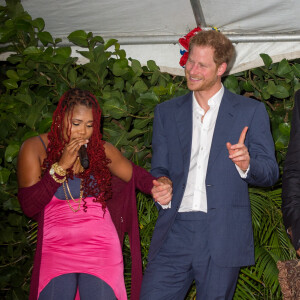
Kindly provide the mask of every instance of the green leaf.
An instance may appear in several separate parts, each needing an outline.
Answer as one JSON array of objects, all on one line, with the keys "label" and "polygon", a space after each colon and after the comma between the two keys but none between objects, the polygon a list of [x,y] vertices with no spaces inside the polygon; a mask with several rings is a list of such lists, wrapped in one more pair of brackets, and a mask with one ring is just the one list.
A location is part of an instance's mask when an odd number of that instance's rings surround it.
[{"label": "green leaf", "polygon": [[76,52],[80,53],[82,56],[90,60],[93,60],[94,56],[92,52],[88,51],[81,51],[77,50]]},{"label": "green leaf", "polygon": [[56,38],[54,42],[56,43],[54,44],[57,44],[63,41],[62,40],[61,38]]},{"label": "green leaf", "polygon": [[280,131],[279,127],[277,128],[275,128],[272,133],[273,133],[273,137],[275,144],[275,149],[278,151],[283,149],[287,147],[288,143],[288,136],[282,134]]},{"label": "green leaf", "polygon": [[8,79],[6,80],[5,80],[2,82],[6,88],[10,90],[11,89],[17,89],[18,87],[18,85],[16,81],[12,79]]},{"label": "green leaf", "polygon": [[146,118],[144,119],[135,119],[134,122],[134,128],[138,129],[142,129],[146,127],[151,121],[151,118]]},{"label": "green leaf", "polygon": [[71,47],[59,47],[61,48],[56,48],[55,50],[56,54],[61,56],[65,58],[69,58],[70,57],[72,52]]},{"label": "green leaf", "polygon": [[115,39],[109,39],[106,43],[105,41],[104,49],[106,50],[113,45],[114,45],[119,41]]},{"label": "green leaf", "polygon": [[147,91],[148,89],[147,85],[143,82],[145,81],[139,80],[134,84],[133,90],[134,89],[137,93],[141,94]]},{"label": "green leaf", "polygon": [[251,81],[249,80],[245,80],[247,81],[243,81],[242,86],[242,87],[246,92],[250,92],[254,91],[254,88]]},{"label": "green leaf", "polygon": [[15,36],[16,33],[14,29],[1,29],[0,27],[0,41],[1,43],[5,43],[9,42],[11,38]]},{"label": "green leaf", "polygon": [[5,168],[1,168],[0,171],[0,184],[4,184],[7,183],[11,172],[7,169]]},{"label": "green leaf", "polygon": [[[18,202],[17,197],[13,198],[10,198],[3,203],[3,208],[4,210],[8,210],[12,211],[13,210],[19,212],[21,211],[19,201]],[[0,184],[1,182],[1,169],[0,171]]]},{"label": "green leaf", "polygon": [[148,62],[147,60],[147,65],[150,71],[155,72],[153,71],[159,70],[159,68],[156,64],[155,61],[151,60],[149,60]]},{"label": "green leaf", "polygon": [[88,42],[87,40],[88,36],[86,32],[83,30],[79,30],[72,32],[68,37],[69,41],[74,43],[74,44],[82,47],[86,47],[88,46]]},{"label": "green leaf", "polygon": [[66,63],[67,63],[67,61],[68,59],[63,55],[58,54],[56,55],[51,58],[51,62],[55,63],[53,64],[58,64],[62,65]]},{"label": "green leaf", "polygon": [[131,130],[128,135],[128,139],[132,139],[136,137],[144,134],[145,132],[146,131],[139,129],[135,128]]},{"label": "green leaf", "polygon": [[268,68],[269,68],[272,63],[272,58],[267,54],[260,54],[260,58],[261,57],[263,61],[265,66]]},{"label": "green leaf", "polygon": [[267,89],[268,93],[269,93],[275,97],[281,99],[283,99],[289,96],[289,92],[284,86],[280,85],[274,85],[276,84],[272,81],[268,81],[268,85]]},{"label": "green leaf", "polygon": [[129,70],[128,66],[128,62],[127,59],[121,59],[114,62],[113,67],[112,71],[115,76],[121,76],[128,72]]},{"label": "green leaf", "polygon": [[15,97],[17,100],[27,104],[27,105],[31,105],[32,104],[32,100],[29,94],[17,94]]},{"label": "green leaf", "polygon": [[44,133],[50,130],[50,128],[52,124],[52,119],[53,118],[49,117],[44,119],[40,122],[39,122],[38,126],[38,130],[40,133]]},{"label": "green leaf", "polygon": [[289,97],[289,92],[284,86],[280,85],[278,85],[277,87],[276,85],[276,90],[274,94],[273,92],[273,96],[277,97],[275,98],[283,99]]},{"label": "green leaf", "polygon": [[239,88],[239,85],[238,80],[234,75],[230,75],[225,79],[224,84],[224,86],[228,89],[234,93],[238,93],[237,92]]},{"label": "green leaf", "polygon": [[27,32],[29,32],[33,31],[31,23],[27,21],[24,19],[15,19],[14,25],[16,29],[21,30]]},{"label": "green leaf", "polygon": [[31,128],[34,129],[36,121],[40,118],[41,114],[41,112],[46,104],[46,100],[42,98],[39,97],[34,105],[31,106],[29,113],[25,121],[26,125]]},{"label": "green leaf", "polygon": [[16,71],[12,70],[8,70],[6,73],[7,77],[15,81],[18,81],[20,79]]},{"label": "green leaf", "polygon": [[90,41],[90,42],[95,44],[98,43],[104,44],[104,41],[102,37],[100,36],[97,36],[93,37]]},{"label": "green leaf", "polygon": [[132,59],[131,64],[131,66],[136,76],[141,76],[143,72],[143,70],[139,61],[134,59]]},{"label": "green leaf", "polygon": [[300,64],[295,63],[295,64],[292,65],[292,69],[297,77],[300,77]]},{"label": "green leaf", "polygon": [[289,64],[287,60],[285,59],[284,58],[281,62],[280,60],[277,71],[277,75],[283,77],[287,74],[293,71],[292,70],[292,69]]},{"label": "green leaf", "polygon": [[12,162],[12,161],[17,155],[19,151],[20,147],[19,145],[15,144],[12,144],[8,145],[5,151],[5,160],[8,162]]},{"label": "green leaf", "polygon": [[120,59],[126,58],[126,53],[124,49],[120,49],[122,50],[118,50],[114,53],[118,56],[119,56]]},{"label": "green leaf", "polygon": [[153,92],[149,92],[142,94],[137,100],[136,98],[136,102],[142,104],[144,106],[154,107],[159,103],[159,99],[155,93]]},{"label": "green leaf", "polygon": [[68,77],[70,81],[70,82],[74,84],[76,81],[77,77],[77,73],[75,69],[71,68],[69,72]]},{"label": "green leaf", "polygon": [[279,125],[279,129],[282,134],[288,137],[290,136],[290,123],[282,123]]},{"label": "green leaf", "polygon": [[118,90],[122,91],[124,87],[124,79],[120,77],[115,77],[115,80],[114,89],[120,89]]},{"label": "green leaf", "polygon": [[161,74],[162,73],[158,70],[155,70],[152,75],[151,78],[150,83],[152,86],[156,84]]},{"label": "green leaf", "polygon": [[50,43],[54,44],[53,38],[49,32],[45,31],[43,32],[38,32],[37,35],[40,40],[44,46],[47,46],[48,43]]},{"label": "green leaf", "polygon": [[105,115],[109,115],[114,118],[117,119],[118,119],[127,115],[126,109],[127,110],[125,105],[122,105],[118,99],[117,99],[114,98],[107,101],[106,100],[102,106],[103,114]]},{"label": "green leaf", "polygon": [[41,52],[37,47],[33,46],[30,46],[26,48],[23,52],[24,55],[33,55],[40,54]]},{"label": "green leaf", "polygon": [[39,30],[37,31],[42,31],[44,29],[45,25],[45,23],[43,19],[41,18],[37,18],[33,20],[32,23],[33,26]]}]

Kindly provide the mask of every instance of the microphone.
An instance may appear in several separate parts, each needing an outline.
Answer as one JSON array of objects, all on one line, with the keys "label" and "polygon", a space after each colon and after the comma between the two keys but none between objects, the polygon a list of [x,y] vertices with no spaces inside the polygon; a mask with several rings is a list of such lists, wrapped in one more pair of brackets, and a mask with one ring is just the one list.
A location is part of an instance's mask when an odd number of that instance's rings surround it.
[{"label": "microphone", "polygon": [[83,166],[85,170],[86,169],[89,167],[89,159],[88,157],[86,147],[87,149],[87,144],[85,144],[81,146],[78,152],[79,154],[80,162],[82,166]]}]

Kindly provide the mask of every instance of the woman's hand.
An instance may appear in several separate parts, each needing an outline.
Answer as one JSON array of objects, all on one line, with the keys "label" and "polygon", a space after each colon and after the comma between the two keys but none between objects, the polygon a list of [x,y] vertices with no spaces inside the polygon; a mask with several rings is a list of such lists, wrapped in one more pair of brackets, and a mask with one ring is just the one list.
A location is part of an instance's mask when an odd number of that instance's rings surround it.
[{"label": "woman's hand", "polygon": [[157,202],[161,205],[168,205],[170,202],[172,198],[172,182],[169,178],[165,177],[161,177],[156,180],[153,180],[153,187],[151,191],[155,202]]},{"label": "woman's hand", "polygon": [[66,144],[61,157],[58,163],[62,168],[66,170],[72,167],[75,161],[78,156],[78,152],[81,146],[88,143],[90,141],[89,140],[81,138],[74,138],[67,144]]}]

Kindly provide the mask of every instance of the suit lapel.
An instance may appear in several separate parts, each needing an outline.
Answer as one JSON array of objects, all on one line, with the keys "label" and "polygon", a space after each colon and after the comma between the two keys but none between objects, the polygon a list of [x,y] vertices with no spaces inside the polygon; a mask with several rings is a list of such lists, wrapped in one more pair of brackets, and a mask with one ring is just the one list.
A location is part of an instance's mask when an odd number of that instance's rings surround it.
[{"label": "suit lapel", "polygon": [[221,150],[225,147],[234,122],[236,113],[235,104],[230,98],[230,93],[225,89],[223,97],[220,106],[217,118],[213,136],[210,153],[208,164],[207,173],[211,170],[212,166]]},{"label": "suit lapel", "polygon": [[183,157],[184,172],[187,177],[190,161],[191,148],[192,140],[192,102],[193,98],[192,97],[192,93],[190,93],[183,97],[181,101],[177,103],[177,109],[175,114],[175,118],[177,126],[177,130],[181,146]]}]

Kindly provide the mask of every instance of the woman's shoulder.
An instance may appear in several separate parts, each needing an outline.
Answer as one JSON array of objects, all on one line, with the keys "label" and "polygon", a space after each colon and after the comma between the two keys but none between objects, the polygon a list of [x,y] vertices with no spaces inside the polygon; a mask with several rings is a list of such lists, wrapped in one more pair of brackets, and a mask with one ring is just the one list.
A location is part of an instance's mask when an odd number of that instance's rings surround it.
[{"label": "woman's shoulder", "polygon": [[35,153],[45,153],[46,155],[46,150],[48,143],[47,133],[37,136],[31,137],[25,140],[22,145],[20,151],[20,153],[28,153],[26,152]]}]

